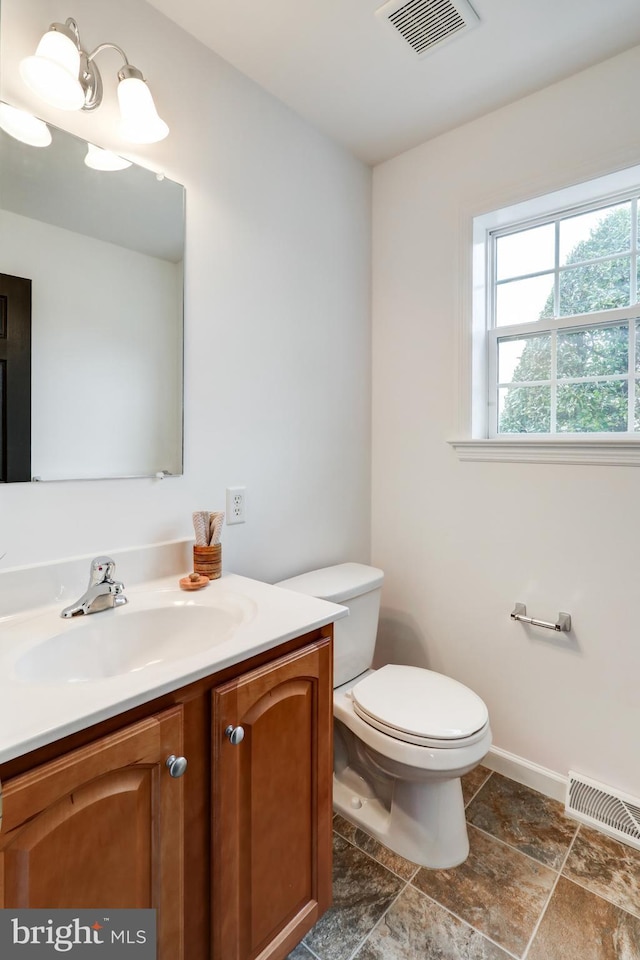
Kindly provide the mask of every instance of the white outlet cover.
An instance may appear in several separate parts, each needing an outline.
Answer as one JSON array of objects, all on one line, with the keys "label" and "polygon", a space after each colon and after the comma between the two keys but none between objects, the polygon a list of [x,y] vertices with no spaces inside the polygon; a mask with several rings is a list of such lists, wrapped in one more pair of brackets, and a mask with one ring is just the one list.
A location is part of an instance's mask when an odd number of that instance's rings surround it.
[{"label": "white outlet cover", "polygon": [[230,487],[226,489],[226,521],[228,525],[242,523],[246,521],[246,487]]}]

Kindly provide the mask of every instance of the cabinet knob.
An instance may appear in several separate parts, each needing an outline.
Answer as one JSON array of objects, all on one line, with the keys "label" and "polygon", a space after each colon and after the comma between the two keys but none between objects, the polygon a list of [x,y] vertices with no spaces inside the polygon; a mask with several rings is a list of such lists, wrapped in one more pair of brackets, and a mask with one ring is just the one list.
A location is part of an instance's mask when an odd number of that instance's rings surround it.
[{"label": "cabinet knob", "polygon": [[187,766],[187,759],[182,756],[178,757],[174,755],[170,755],[166,761],[166,765],[169,770],[170,776],[174,778],[179,778],[185,773]]},{"label": "cabinet knob", "polygon": [[230,725],[225,729],[225,733],[232,745],[238,745],[244,738],[244,730],[242,726],[235,727]]}]

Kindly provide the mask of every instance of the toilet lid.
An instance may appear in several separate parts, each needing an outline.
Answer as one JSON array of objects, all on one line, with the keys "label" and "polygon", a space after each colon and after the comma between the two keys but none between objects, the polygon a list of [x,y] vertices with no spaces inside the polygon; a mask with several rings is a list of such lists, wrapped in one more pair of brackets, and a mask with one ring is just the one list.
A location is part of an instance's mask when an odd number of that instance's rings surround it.
[{"label": "toilet lid", "polygon": [[454,679],[426,669],[408,666],[387,665],[371,673],[353,687],[351,692],[354,707],[362,719],[400,739],[407,735],[412,738],[427,738],[444,741],[467,738],[485,726],[488,721],[488,710],[481,698],[468,688]]}]

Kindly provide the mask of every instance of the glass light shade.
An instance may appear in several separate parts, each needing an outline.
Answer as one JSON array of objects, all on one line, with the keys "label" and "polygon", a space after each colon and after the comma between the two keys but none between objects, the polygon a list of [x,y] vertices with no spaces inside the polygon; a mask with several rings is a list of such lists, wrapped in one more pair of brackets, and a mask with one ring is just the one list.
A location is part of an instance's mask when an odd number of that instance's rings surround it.
[{"label": "glass light shade", "polygon": [[117,171],[125,169],[132,165],[131,162],[109,151],[88,143],[88,150],[84,160],[85,164],[90,168],[101,171]]},{"label": "glass light shade", "polygon": [[158,115],[150,90],[144,81],[135,77],[129,77],[119,81],[118,87],[118,97],[121,115],[120,133],[123,138],[135,143],[153,143],[163,139],[168,135],[169,129],[167,125]]},{"label": "glass light shade", "polygon": [[11,136],[24,143],[36,147],[47,147],[52,141],[52,135],[46,123],[26,112],[4,103],[0,103],[0,127]]},{"label": "glass light shade", "polygon": [[83,107],[85,100],[84,92],[79,80],[80,54],[73,41],[62,33],[50,30],[42,37],[35,54],[22,60],[20,64],[20,73],[25,83],[47,103],[60,109],[78,110]]}]

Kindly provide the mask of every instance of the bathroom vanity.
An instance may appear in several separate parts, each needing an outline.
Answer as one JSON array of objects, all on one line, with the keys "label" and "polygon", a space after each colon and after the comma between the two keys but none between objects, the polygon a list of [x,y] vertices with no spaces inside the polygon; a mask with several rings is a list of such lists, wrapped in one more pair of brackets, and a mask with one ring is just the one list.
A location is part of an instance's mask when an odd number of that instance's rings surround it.
[{"label": "bathroom vanity", "polygon": [[[306,608],[294,594],[238,577],[225,577],[188,601],[162,588],[146,596],[148,609],[170,611],[173,602],[191,609],[243,597],[245,618],[220,645],[112,676],[62,682],[31,679],[50,639],[37,641],[39,617],[18,621],[12,638],[0,623],[0,656],[13,678],[5,692],[32,715],[16,721],[13,746],[9,746],[3,726],[0,749],[3,813],[0,843],[0,907],[157,907],[159,960],[248,960],[286,957],[331,903],[332,735],[332,623],[344,608],[318,601]],[[79,642],[90,641],[86,625],[127,628],[125,608],[87,617]],[[92,687],[93,709],[89,724],[79,713]],[[71,642],[64,626],[57,642],[62,655]],[[130,592],[130,612],[145,600]]]}]

